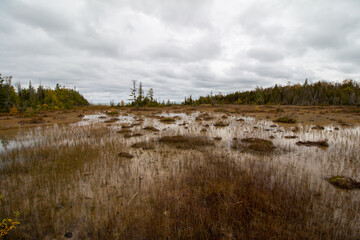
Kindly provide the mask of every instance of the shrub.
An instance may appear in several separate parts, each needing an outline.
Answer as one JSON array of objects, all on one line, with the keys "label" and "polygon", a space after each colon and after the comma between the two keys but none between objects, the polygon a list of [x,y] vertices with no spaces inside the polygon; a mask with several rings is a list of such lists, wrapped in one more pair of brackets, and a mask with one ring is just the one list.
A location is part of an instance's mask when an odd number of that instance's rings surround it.
[{"label": "shrub", "polygon": [[[18,225],[21,223],[17,221],[17,217],[18,218],[20,214],[19,212],[15,212],[13,218],[4,218],[0,223],[0,239],[5,236],[8,235],[9,232],[16,228],[16,225]],[[0,195],[0,205],[2,205],[2,201],[3,197],[4,196]]]}]

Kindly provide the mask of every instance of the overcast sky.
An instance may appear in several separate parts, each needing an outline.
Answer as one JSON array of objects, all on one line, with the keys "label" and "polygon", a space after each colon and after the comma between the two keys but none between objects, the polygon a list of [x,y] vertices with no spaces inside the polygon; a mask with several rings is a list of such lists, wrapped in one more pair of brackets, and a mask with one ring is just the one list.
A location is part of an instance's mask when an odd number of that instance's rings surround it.
[{"label": "overcast sky", "polygon": [[360,80],[360,0],[278,0],[251,1],[247,0],[97,0],[63,0],[59,1],[39,0],[0,0],[0,73],[4,76],[13,75],[13,81],[27,86],[30,79],[36,87],[40,82],[45,86],[54,87],[56,83],[70,87],[76,87],[91,103],[107,103],[111,100],[117,102],[128,99],[131,80],[135,79],[142,82],[146,92],[152,86],[156,98],[163,100],[182,100],[190,94],[194,97],[207,94],[211,91],[225,93],[252,89],[257,86],[267,87],[275,84],[302,83],[307,78],[311,81],[323,80],[338,81],[349,78]]}]

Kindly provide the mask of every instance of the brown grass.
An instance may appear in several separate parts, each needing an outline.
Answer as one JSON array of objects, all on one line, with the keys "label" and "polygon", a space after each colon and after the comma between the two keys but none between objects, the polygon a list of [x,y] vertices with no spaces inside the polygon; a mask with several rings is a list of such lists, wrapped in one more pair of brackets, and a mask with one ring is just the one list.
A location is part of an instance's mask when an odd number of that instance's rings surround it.
[{"label": "brown grass", "polygon": [[214,126],[219,127],[224,127],[229,126],[229,123],[221,121],[217,121],[214,125]]},{"label": "brown grass", "polygon": [[45,119],[44,121],[43,117],[34,117],[29,120],[22,120],[18,123],[21,124],[43,124],[45,123]]},{"label": "brown grass", "polygon": [[283,116],[285,117],[280,117],[273,121],[276,122],[284,123],[288,123],[292,124],[297,122],[297,120],[288,116]]},{"label": "brown grass", "polygon": [[134,156],[129,153],[125,152],[121,152],[117,155],[120,157],[125,158],[133,158]]},{"label": "brown grass", "polygon": [[177,120],[176,119],[169,117],[162,117],[161,119],[160,117],[160,122],[167,123],[173,123]]},{"label": "brown grass", "polygon": [[144,130],[156,132],[160,131],[160,130],[152,126],[147,126],[143,128]]},{"label": "brown grass", "polygon": [[[229,128],[219,129],[208,127],[208,138],[195,136],[204,127],[185,118],[190,128],[164,129],[161,133],[167,135],[157,140],[148,137],[153,134],[144,131],[144,137],[126,139],[116,134],[113,127],[108,128],[102,124],[93,124],[89,126],[62,126],[31,129],[16,132],[14,139],[40,140],[29,146],[21,143],[18,147],[0,152],[0,194],[5,195],[0,210],[0,219],[10,216],[16,211],[20,211],[20,224],[6,239],[63,239],[65,233],[71,233],[74,239],[359,239],[358,191],[346,191],[333,187],[323,176],[345,175],[358,180],[358,148],[352,141],[359,136],[349,131],[337,131],[332,141],[340,143],[339,149],[330,148],[326,151],[313,151],[315,162],[304,158],[312,155],[312,149],[294,147],[294,143],[280,137],[291,132],[279,133],[265,132],[261,127],[253,133],[249,122],[235,123]],[[276,134],[276,147],[290,147],[288,154],[276,155],[273,143],[264,139]],[[249,136],[241,141],[234,139],[236,149],[245,151],[228,151],[228,139],[237,138]],[[129,160],[118,156],[121,152],[137,156]],[[221,142],[214,143],[215,136],[224,138]],[[313,133],[327,135],[328,131],[313,131]],[[246,106],[232,107],[240,112]],[[300,125],[299,136],[303,136],[303,129]],[[239,131],[244,125],[249,132]],[[307,168],[309,163],[313,164],[309,172]],[[336,139],[337,134],[345,139]]]},{"label": "brown grass", "polygon": [[272,142],[272,141],[264,139],[254,138],[245,138],[240,141],[236,140],[233,140],[231,147],[234,149],[244,151],[248,151],[260,153],[270,153],[274,151],[275,147]]},{"label": "brown grass", "polygon": [[134,148],[140,148],[146,150],[154,149],[155,148],[153,144],[149,142],[145,141],[141,141],[143,142],[138,142],[132,145],[131,147]]},{"label": "brown grass", "polygon": [[132,132],[132,130],[128,129],[122,129],[118,131],[115,133],[124,134],[131,134]]},{"label": "brown grass", "polygon": [[189,136],[178,135],[174,136],[165,136],[160,138],[158,142],[163,143],[175,146],[176,148],[183,149],[189,149],[201,147],[212,146],[215,144],[208,139],[209,138],[198,136]]},{"label": "brown grass", "polygon": [[[250,174],[237,166],[224,155],[205,155],[202,163],[196,162],[193,167],[182,174],[175,177],[164,185],[151,187],[146,193],[148,205],[144,214],[139,215],[133,214],[127,226],[120,236],[124,239],[332,239],[338,234],[336,229],[326,229],[326,223],[319,222],[308,224],[313,216],[312,192],[307,191],[304,187],[297,188],[297,192],[291,191],[281,184],[277,184],[273,187],[269,186],[267,177],[269,173],[260,169],[254,171]],[[111,239],[111,235],[105,235],[107,237]]]},{"label": "brown grass", "polygon": [[326,142],[328,141],[308,141],[302,142],[304,141],[299,141],[295,144],[301,146],[303,146],[312,147],[310,146],[325,147],[329,147],[328,143]]}]

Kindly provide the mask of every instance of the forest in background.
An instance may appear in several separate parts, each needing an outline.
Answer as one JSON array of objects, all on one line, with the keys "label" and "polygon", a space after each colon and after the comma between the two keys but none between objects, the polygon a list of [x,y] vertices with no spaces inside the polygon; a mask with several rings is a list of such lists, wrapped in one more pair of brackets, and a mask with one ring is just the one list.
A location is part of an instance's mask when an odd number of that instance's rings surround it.
[{"label": "forest in background", "polygon": [[274,85],[274,87],[264,88],[258,87],[254,90],[249,91],[237,92],[224,95],[220,94],[214,95],[210,94],[204,97],[202,96],[195,100],[193,100],[191,96],[185,99],[183,103],[185,105],[213,104],[246,104],[269,105],[348,105],[360,105],[360,84],[353,80],[345,80],[341,83],[334,83],[323,81],[319,81],[315,83],[309,84],[307,79],[303,84],[298,84],[283,86]]},{"label": "forest in background", "polygon": [[76,106],[82,106],[89,105],[89,102],[77,91],[73,89],[69,89],[64,86],[57,84],[55,88],[56,89],[46,88],[40,85],[36,90],[29,81],[28,89],[21,87],[20,83],[14,84],[17,86],[12,86],[12,77],[10,76],[2,77],[0,73],[0,112],[10,112],[14,113],[21,112],[39,110],[47,110],[70,109]]},{"label": "forest in background", "polygon": [[[248,91],[238,91],[224,95],[220,93],[214,95],[211,93],[206,96],[202,96],[197,99],[192,99],[192,97],[185,97],[185,100],[181,103],[182,105],[219,104],[245,104],[268,105],[320,105],[324,106],[329,105],[360,105],[360,84],[353,80],[345,80],[340,83],[334,83],[323,81],[309,84],[307,79],[303,84],[298,84],[282,86],[277,86],[266,88],[258,87],[254,90]],[[78,91],[57,84],[55,89],[47,88],[40,85],[36,90],[29,81],[28,88],[24,88],[18,83],[12,86],[12,77],[7,76],[3,78],[0,73],[0,112],[21,112],[37,110],[47,110],[70,109],[76,106],[85,106],[90,104]],[[137,81],[133,80],[130,90],[129,101],[126,105],[123,100],[116,106],[142,106],[153,107],[175,105],[176,103],[168,101],[165,103],[155,99],[153,87],[145,95],[141,81],[137,86]],[[115,106],[113,100],[110,105]]]}]

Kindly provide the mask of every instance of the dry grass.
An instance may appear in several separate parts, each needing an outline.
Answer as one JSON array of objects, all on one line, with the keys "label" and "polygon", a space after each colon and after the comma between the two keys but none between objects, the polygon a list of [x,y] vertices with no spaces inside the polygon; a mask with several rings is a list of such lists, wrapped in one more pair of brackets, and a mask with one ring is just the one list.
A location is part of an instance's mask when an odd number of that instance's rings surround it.
[{"label": "dry grass", "polygon": [[162,117],[161,119],[160,117],[160,122],[167,123],[173,123],[177,120],[176,119],[169,117]]},{"label": "dry grass", "polygon": [[[122,123],[107,127],[102,124],[48,127],[21,132],[14,137],[21,143],[16,147],[0,152],[0,192],[5,199],[0,207],[0,218],[13,215],[14,211],[20,211],[20,225],[8,235],[8,239],[62,239],[64,234],[73,235],[73,239],[359,239],[359,198],[357,190],[347,191],[333,187],[329,182],[328,176],[340,175],[353,177],[352,181],[358,177],[358,130],[320,131],[305,132],[301,125],[297,132],[300,141],[328,139],[332,146],[324,150],[298,147],[295,143],[283,138],[291,134],[290,130],[283,133],[262,131],[263,127],[253,130],[254,123],[245,118],[243,122],[237,122],[238,116],[228,117],[231,126],[224,128],[207,127],[206,137],[200,137],[203,126],[187,118],[189,129],[176,126],[158,125],[159,120],[145,119],[144,126],[134,126],[134,132],[141,131],[145,125],[163,129],[158,140],[150,130],[137,138],[122,138],[116,131]],[[289,149],[285,154],[276,154],[274,146]],[[275,134],[274,144],[264,139]],[[245,151],[230,151],[231,142],[236,149]],[[222,138],[215,145],[214,137]],[[230,141],[235,137],[243,139]],[[308,160],[312,156],[317,161]]]},{"label": "dry grass", "polygon": [[154,144],[151,143],[146,141],[140,141],[142,142],[138,142],[132,145],[131,147],[134,148],[140,148],[146,150],[154,149],[154,147],[155,149]]},{"label": "dry grass", "polygon": [[147,126],[142,129],[149,131],[158,132],[160,131],[160,130],[152,126]]},{"label": "dry grass", "polygon": [[115,133],[124,134],[131,134],[132,132],[132,130],[128,129],[122,129],[118,131]]},{"label": "dry grass", "polygon": [[244,151],[250,151],[260,153],[270,153],[274,151],[275,147],[272,142],[272,141],[264,139],[254,138],[246,138],[244,139],[243,139],[239,142],[237,139],[233,140],[231,147],[234,149]]},{"label": "dry grass", "polygon": [[214,126],[219,127],[224,127],[229,126],[229,123],[228,122],[218,121],[215,123],[214,122]]},{"label": "dry grass", "polygon": [[301,145],[309,147],[313,146],[322,147],[329,147],[329,143],[328,145],[327,141],[308,141],[302,142],[304,141],[299,141],[295,144],[301,146],[303,146]]},{"label": "dry grass", "polygon": [[201,147],[212,146],[215,144],[208,139],[209,138],[198,136],[187,136],[177,135],[175,136],[165,136],[159,139],[159,142],[162,143],[174,146],[177,148],[182,149],[191,149]]},{"label": "dry grass", "polygon": [[19,121],[19,124],[43,124],[45,123],[45,119],[44,121],[43,117],[34,117],[29,120],[23,120]]},{"label": "dry grass", "polygon": [[292,124],[297,122],[297,120],[288,116],[283,116],[285,117],[280,117],[273,121],[275,122],[286,123],[290,123]]}]

